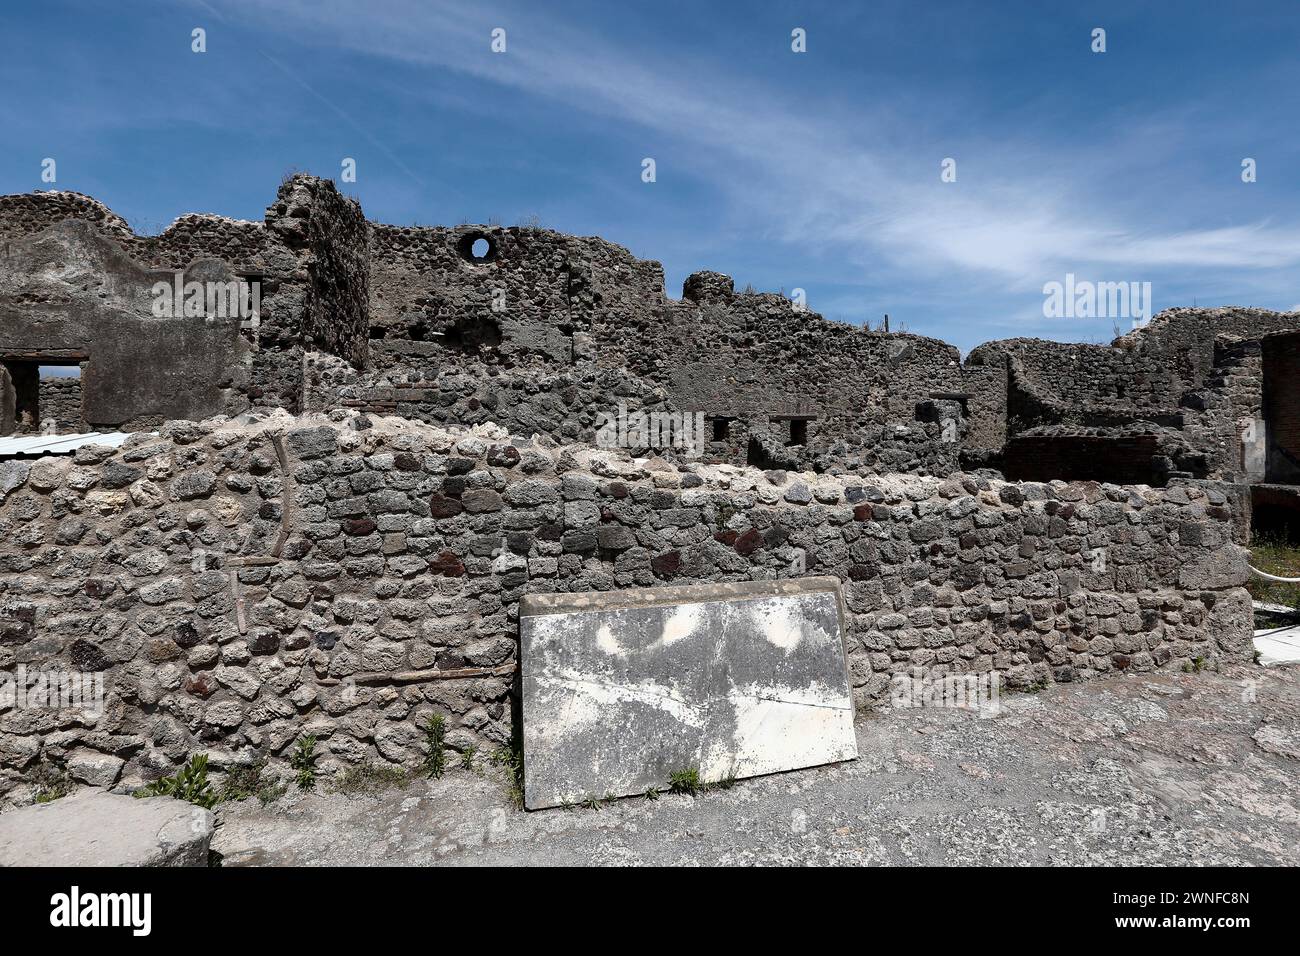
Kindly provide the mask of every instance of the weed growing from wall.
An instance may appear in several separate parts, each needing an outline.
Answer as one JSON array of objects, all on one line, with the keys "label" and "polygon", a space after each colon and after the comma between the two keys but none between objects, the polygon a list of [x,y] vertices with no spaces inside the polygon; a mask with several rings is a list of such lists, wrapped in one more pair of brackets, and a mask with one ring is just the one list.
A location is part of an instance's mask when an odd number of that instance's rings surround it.
[{"label": "weed growing from wall", "polygon": [[318,758],[315,749],[317,739],[315,735],[306,735],[298,739],[293,753],[290,760],[291,767],[295,771],[298,788],[302,791],[314,791],[316,783],[316,771],[315,762]]},{"label": "weed growing from wall", "polygon": [[432,778],[440,778],[445,770],[446,764],[445,731],[445,718],[439,714],[433,714],[425,724],[425,731],[427,752],[425,760],[424,768],[428,776]]},{"label": "weed growing from wall", "polygon": [[134,797],[168,796],[185,801],[206,809],[211,809],[222,801],[222,796],[212,786],[207,774],[208,762],[208,754],[195,754],[175,775],[163,777],[134,792]]}]

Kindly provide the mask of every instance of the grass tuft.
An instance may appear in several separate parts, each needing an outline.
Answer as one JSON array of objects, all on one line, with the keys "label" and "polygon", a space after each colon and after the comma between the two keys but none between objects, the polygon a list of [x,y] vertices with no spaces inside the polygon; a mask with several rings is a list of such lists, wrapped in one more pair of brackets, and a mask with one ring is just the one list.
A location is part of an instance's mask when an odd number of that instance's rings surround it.
[{"label": "grass tuft", "polygon": [[36,786],[35,803],[48,803],[66,796],[74,790],[75,786],[66,768],[49,762],[42,762],[38,767],[33,775],[33,781]]},{"label": "grass tuft", "polygon": [[523,761],[522,752],[516,740],[509,745],[504,745],[496,749],[490,756],[490,763],[494,766],[504,768],[507,774],[508,782],[508,797],[516,809],[523,809],[524,803],[523,780]]},{"label": "grass tuft", "polygon": [[687,768],[671,772],[669,779],[669,789],[674,793],[687,794],[693,796],[701,791],[701,782],[698,768]]},{"label": "grass tuft", "polygon": [[388,764],[367,762],[349,767],[333,782],[337,792],[347,795],[371,795],[393,789],[402,789],[412,782],[414,775],[405,768]]},{"label": "grass tuft", "polygon": [[306,735],[298,739],[290,759],[290,764],[296,774],[296,782],[300,791],[314,791],[316,784],[316,770],[315,763],[319,756],[315,752],[317,740],[316,735]]}]

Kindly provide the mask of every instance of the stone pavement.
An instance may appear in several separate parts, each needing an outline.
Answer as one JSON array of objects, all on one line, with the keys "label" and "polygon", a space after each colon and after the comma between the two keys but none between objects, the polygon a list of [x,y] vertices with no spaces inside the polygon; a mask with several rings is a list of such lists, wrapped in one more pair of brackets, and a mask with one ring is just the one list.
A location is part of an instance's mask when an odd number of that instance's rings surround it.
[{"label": "stone pavement", "polygon": [[221,806],[213,847],[228,865],[285,864],[499,865],[560,864],[1132,865],[1205,864],[1296,865],[1300,856],[1300,668],[1232,665],[1220,672],[1129,674],[1003,697],[1000,716],[982,719],[968,712],[921,709],[884,711],[859,716],[857,762],[754,779],[696,797],[665,794],[656,802],[636,797],[599,806],[526,813],[513,808],[497,771],[452,771],[445,777],[370,796],[295,793],[265,808],[253,800]]}]

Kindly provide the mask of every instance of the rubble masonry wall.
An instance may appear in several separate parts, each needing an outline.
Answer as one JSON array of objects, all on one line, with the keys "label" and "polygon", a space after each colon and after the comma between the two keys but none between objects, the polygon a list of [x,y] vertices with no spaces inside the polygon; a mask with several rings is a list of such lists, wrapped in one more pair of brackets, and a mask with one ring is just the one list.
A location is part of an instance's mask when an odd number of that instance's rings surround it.
[{"label": "rubble masonry wall", "polygon": [[[261,754],[281,762],[298,735],[318,734],[325,770],[372,760],[414,765],[421,757],[420,719],[433,711],[447,715],[452,746],[494,748],[510,738],[518,602],[521,594],[833,574],[845,585],[854,698],[865,707],[887,696],[891,675],[921,666],[933,674],[1000,670],[1013,686],[1250,657],[1252,628],[1243,550],[1231,542],[1233,510],[1215,483],[1174,483],[1166,489],[1086,483],[1007,483],[976,476],[855,478],[669,463],[509,436],[494,426],[456,430],[340,411],[297,419],[278,411],[256,424],[174,422],[114,449],[84,446],[74,457],[0,463],[0,671],[53,669],[104,672],[108,707],[97,721],[70,710],[0,709],[0,791],[26,800],[25,780],[44,762],[75,768],[93,783],[132,783],[170,772],[192,752],[209,752],[217,765]],[[471,669],[457,680],[403,679],[399,674]]]}]

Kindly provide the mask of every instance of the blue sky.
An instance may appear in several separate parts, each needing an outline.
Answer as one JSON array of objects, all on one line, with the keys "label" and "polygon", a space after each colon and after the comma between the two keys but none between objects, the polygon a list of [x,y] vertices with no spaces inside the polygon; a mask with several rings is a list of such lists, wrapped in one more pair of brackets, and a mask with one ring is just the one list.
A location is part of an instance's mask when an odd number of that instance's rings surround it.
[{"label": "blue sky", "polygon": [[[1072,274],[1092,281],[1151,282],[1155,306],[1237,304],[1291,310],[1300,296],[1300,3],[1161,2],[837,3],[593,3],[270,0],[43,2],[5,4],[0,42],[0,193],[41,189],[41,161],[57,160],[57,187],[94,194],[143,233],[192,210],[258,220],[290,168],[338,178],[344,156],[357,160],[357,183],[343,185],[376,221],[412,224],[529,220],[569,233],[602,236],[665,264],[669,295],[692,270],[715,269],[759,290],[805,289],[810,307],[840,321],[880,320],[970,348],[984,340],[1021,335],[1109,342],[1116,320],[1043,317],[1043,284]],[[207,53],[191,52],[193,28],[207,30]],[[1090,51],[1092,28],[1106,29],[1106,53]],[[1256,159],[1258,182],[1240,181],[1244,157]],[[790,33],[806,29],[807,53],[792,53]],[[957,182],[941,182],[940,163],[956,159]],[[506,53],[491,52],[491,31],[506,30]],[[656,160],[657,182],[640,180],[644,157]]]}]

